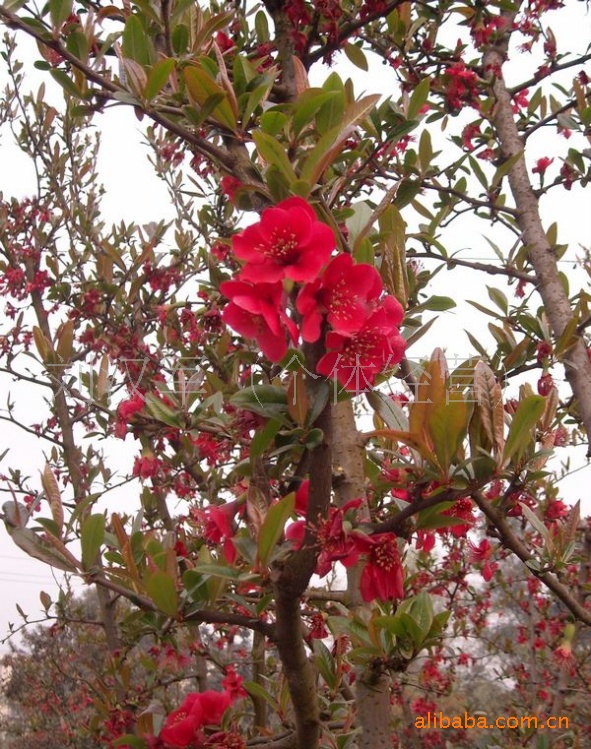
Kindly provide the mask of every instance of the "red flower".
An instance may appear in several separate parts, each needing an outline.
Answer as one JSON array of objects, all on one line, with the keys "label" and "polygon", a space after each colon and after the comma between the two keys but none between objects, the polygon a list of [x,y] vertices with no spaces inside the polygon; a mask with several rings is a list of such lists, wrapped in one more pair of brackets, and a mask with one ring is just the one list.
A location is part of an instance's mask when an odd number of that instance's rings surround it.
[{"label": "red flower", "polygon": [[474,143],[473,144],[474,139],[479,138],[482,134],[480,129],[480,125],[476,123],[469,124],[463,129],[461,137],[462,137],[462,144],[465,149],[469,151],[473,151],[476,147]]},{"label": "red flower", "polygon": [[457,61],[443,71],[447,79],[445,94],[446,99],[449,106],[452,110],[460,110],[465,103],[475,106],[477,104],[478,92],[478,78],[475,72],[467,68],[462,61]]},{"label": "red flower", "polygon": [[245,690],[242,686],[243,680],[242,678],[231,665],[226,668],[226,675],[222,681],[222,685],[227,692],[234,697],[243,697],[247,694]]},{"label": "red flower", "polygon": [[561,500],[554,500],[549,503],[546,509],[545,516],[545,521],[552,523],[565,517],[570,514],[570,508]]},{"label": "red flower", "polygon": [[490,582],[498,566],[496,563],[490,563],[489,560],[493,552],[493,548],[487,539],[482,539],[478,546],[469,540],[468,543],[468,562],[472,564],[476,564],[484,562],[481,572],[482,576],[486,582]]},{"label": "red flower", "polygon": [[223,715],[233,702],[234,696],[228,691],[220,692],[209,690],[204,692],[188,694],[179,708],[168,716],[160,732],[159,737],[167,746],[176,749],[185,749],[198,739],[200,730],[204,725],[219,725]]},{"label": "red flower", "polygon": [[360,590],[363,600],[367,602],[377,600],[383,601],[404,598],[404,579],[402,566],[395,536],[391,533],[384,533],[370,536],[354,533],[355,541],[359,550],[366,555],[366,562],[360,580]]},{"label": "red flower", "polygon": [[310,482],[307,478],[300,485],[296,492],[295,499],[295,514],[305,517],[307,512],[309,493],[309,486]]},{"label": "red flower", "polygon": [[388,295],[369,316],[361,327],[354,335],[346,336],[336,332],[329,332],[326,338],[327,353],[318,361],[317,372],[327,377],[336,375],[338,381],[347,391],[360,392],[372,386],[378,373],[399,363],[404,355],[406,343],[400,335],[397,325],[401,322],[403,315],[402,306],[392,297]]},{"label": "red flower", "polygon": [[308,282],[314,280],[329,258],[335,244],[332,230],[325,224],[318,221],[315,213],[309,204],[300,197],[292,197],[264,211],[260,221],[233,237],[233,246],[236,257],[247,262],[241,272],[241,278],[247,281],[272,282],[285,278],[298,282]]},{"label": "red flower", "polygon": [[242,185],[242,183],[237,178],[227,175],[226,175],[221,178],[220,184],[222,192],[227,196],[230,202],[235,203],[236,194]]},{"label": "red flower", "polygon": [[528,96],[529,92],[528,88],[516,93],[513,98],[513,103],[512,107],[513,113],[517,114],[520,109],[527,109],[529,102]]},{"label": "red flower", "polygon": [[368,264],[354,262],[350,255],[342,253],[331,261],[321,277],[303,287],[298,295],[296,304],[298,311],[303,317],[301,329],[303,340],[314,343],[320,336],[323,313],[327,313],[327,320],[334,331],[343,335],[351,335],[359,331],[368,316],[373,304],[377,301],[383,289],[381,278],[377,270]]},{"label": "red flower", "polygon": [[554,382],[552,376],[548,373],[544,373],[539,379],[537,384],[537,388],[539,395],[546,396],[553,390],[554,386]]},{"label": "red flower", "polygon": [[252,284],[244,281],[227,281],[220,285],[220,291],[232,301],[222,311],[223,320],[238,333],[248,338],[254,338],[267,358],[274,362],[281,361],[287,350],[286,333],[288,333],[293,341],[297,340],[297,326],[284,312],[284,290],[281,282]]},{"label": "red flower", "polygon": [[[331,571],[334,562],[339,561],[347,567],[356,563],[359,557],[356,543],[352,534],[348,534],[343,524],[346,513],[356,510],[362,502],[359,498],[348,502],[341,508],[330,507],[328,518],[320,519],[315,529],[317,543],[321,550],[318,557],[315,572],[319,577],[323,577]],[[285,531],[286,538],[292,542],[295,550],[300,549],[304,541],[306,530],[306,523],[303,519],[289,525]]]},{"label": "red flower", "polygon": [[208,543],[216,545],[222,544],[223,557],[232,565],[236,558],[236,550],[232,538],[235,534],[234,519],[240,508],[238,501],[233,501],[217,506],[211,506],[204,509],[194,509],[191,514],[203,527],[203,535]]},{"label": "red flower", "polygon": [[161,462],[160,460],[152,455],[153,456],[146,456],[136,457],[134,461],[133,472],[133,476],[139,477],[142,479],[153,478],[157,476],[160,470]]},{"label": "red flower", "polygon": [[568,669],[569,671],[574,669],[575,661],[572,651],[572,643],[565,641],[555,649],[553,653],[553,658],[556,664],[562,668]]},{"label": "red flower", "polygon": [[532,173],[536,173],[540,174],[540,177],[544,175],[548,167],[553,163],[554,159],[547,157],[543,157],[538,159],[535,166],[532,168]]},{"label": "red flower", "polygon": [[443,511],[442,515],[465,521],[464,523],[459,523],[436,530],[441,533],[450,532],[454,537],[464,537],[473,525],[475,521],[473,514],[473,506],[471,500],[464,498],[456,501],[454,505],[447,510]]},{"label": "red flower", "polygon": [[117,415],[120,420],[128,423],[134,415],[143,409],[145,402],[144,396],[138,392],[131,398],[120,403],[117,410]]},{"label": "red flower", "polygon": [[225,32],[221,31],[216,34],[216,42],[221,51],[224,53],[236,47],[236,42],[231,38],[225,33]]},{"label": "red flower", "polygon": [[203,711],[199,699],[199,693],[190,693],[185,699],[179,708],[168,716],[160,732],[159,736],[168,746],[183,749],[189,746],[197,737],[197,733],[204,723],[203,716]]}]

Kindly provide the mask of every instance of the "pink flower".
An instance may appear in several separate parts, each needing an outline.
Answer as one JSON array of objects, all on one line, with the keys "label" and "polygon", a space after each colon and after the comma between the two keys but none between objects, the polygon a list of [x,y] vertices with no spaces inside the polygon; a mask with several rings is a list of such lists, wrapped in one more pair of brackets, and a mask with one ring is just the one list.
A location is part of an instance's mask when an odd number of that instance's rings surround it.
[{"label": "pink flower", "polygon": [[553,658],[556,664],[562,668],[568,668],[569,670],[573,670],[575,665],[575,660],[572,651],[572,642],[564,641],[553,651]]},{"label": "pink flower", "polygon": [[323,314],[327,313],[327,320],[334,331],[343,335],[351,335],[359,331],[382,292],[383,288],[381,278],[377,270],[368,264],[354,262],[350,255],[342,253],[332,260],[320,278],[304,286],[298,295],[296,304],[298,311],[303,317],[301,329],[303,340],[314,343],[320,337]]},{"label": "pink flower", "polygon": [[475,123],[468,124],[463,130],[461,135],[462,139],[462,144],[465,149],[469,151],[473,151],[476,147],[473,143],[474,139],[478,138],[482,135],[479,124]]},{"label": "pink flower", "polygon": [[220,285],[220,291],[232,301],[222,311],[222,317],[227,324],[237,332],[245,337],[255,339],[266,357],[274,362],[281,361],[287,350],[287,334],[295,342],[297,338],[297,326],[285,313],[285,296],[282,282],[253,284],[243,281],[227,281]]},{"label": "pink flower", "polygon": [[249,227],[233,237],[233,247],[236,257],[246,262],[242,269],[240,276],[244,281],[273,282],[286,278],[298,282],[308,282],[314,280],[328,260],[335,245],[334,233],[327,225],[317,220],[315,212],[307,202],[299,197],[292,197],[264,211],[259,222]]},{"label": "pink flower", "polygon": [[334,376],[345,389],[354,392],[361,392],[373,386],[377,374],[399,363],[404,355],[406,343],[400,335],[397,325],[402,321],[403,311],[399,303],[392,297],[388,295],[369,316],[356,333],[348,336],[335,332],[328,332],[326,339],[327,353],[318,361],[317,372],[327,377]]}]

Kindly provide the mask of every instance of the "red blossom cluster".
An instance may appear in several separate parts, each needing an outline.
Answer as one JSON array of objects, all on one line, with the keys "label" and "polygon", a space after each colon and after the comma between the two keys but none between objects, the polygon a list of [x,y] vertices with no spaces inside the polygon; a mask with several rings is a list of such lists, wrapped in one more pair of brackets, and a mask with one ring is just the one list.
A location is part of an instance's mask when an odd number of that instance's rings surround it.
[{"label": "red blossom cluster", "polygon": [[468,68],[464,62],[459,60],[446,68],[444,72],[445,78],[445,98],[449,108],[453,111],[460,111],[464,105],[474,106],[478,108],[478,92],[479,82],[478,77],[474,71]]},{"label": "red blossom cluster", "polygon": [[159,734],[159,738],[167,749],[185,749],[191,746],[220,746],[220,743],[209,743],[202,731],[203,727],[211,725],[215,726],[219,725],[224,714],[234,701],[241,693],[240,681],[239,677],[235,677],[231,685],[221,692],[213,690],[189,693],[179,708],[169,714]]},{"label": "red blossom cluster", "polygon": [[[324,577],[332,570],[335,562],[339,562],[348,568],[358,563],[362,558],[365,562],[359,584],[361,594],[364,601],[380,600],[384,601],[404,598],[404,573],[395,533],[382,533],[369,536],[356,529],[351,530],[355,513],[363,500],[357,499],[347,503],[341,508],[331,507],[327,518],[318,520],[314,527],[314,534],[320,550],[315,571],[318,576]],[[286,528],[286,537],[291,540],[295,548],[299,549],[303,545],[306,529],[306,521],[298,520]],[[305,516],[307,507],[307,482],[305,482],[296,503],[296,511]]]},{"label": "red blossom cluster", "polygon": [[[255,339],[263,352],[271,361],[278,362],[286,355],[289,340],[295,346],[300,338],[307,343],[316,343],[324,333],[325,354],[320,358],[316,370],[318,374],[336,378],[342,387],[353,392],[360,392],[372,386],[378,374],[398,364],[403,357],[405,344],[398,327],[402,321],[403,309],[394,297],[384,294],[380,275],[372,266],[354,261],[349,255],[340,254],[330,259],[336,243],[332,230],[317,219],[313,208],[302,198],[292,197],[263,212],[261,220],[233,237],[234,255],[244,263],[236,278],[221,284],[220,291],[231,300],[222,313],[224,321],[241,335]],[[295,308],[290,316],[289,302],[295,298]]]}]

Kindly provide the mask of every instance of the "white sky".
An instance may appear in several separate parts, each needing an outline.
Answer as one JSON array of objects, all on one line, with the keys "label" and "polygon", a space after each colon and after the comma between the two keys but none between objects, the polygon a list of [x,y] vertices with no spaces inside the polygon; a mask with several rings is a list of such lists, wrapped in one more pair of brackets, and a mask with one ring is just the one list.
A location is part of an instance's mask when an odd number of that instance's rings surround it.
[{"label": "white sky", "polygon": [[[100,173],[107,190],[102,202],[102,212],[107,221],[124,221],[140,224],[173,216],[164,184],[156,179],[147,158],[147,150],[143,145],[142,127],[129,108],[120,107],[97,117],[94,124],[101,129]],[[40,618],[39,590],[45,590],[53,596],[58,591],[50,569],[23,553],[10,541],[4,529],[0,527],[0,640],[7,629],[9,621],[18,623],[17,602],[33,618]],[[572,268],[581,244],[587,242],[590,235],[589,197],[580,190],[556,190],[541,203],[546,225],[559,220],[559,241],[571,245],[561,267],[570,277],[573,272],[580,284],[588,285],[586,276]],[[473,351],[462,331],[474,317],[472,308],[462,303],[455,312],[446,314],[412,356],[422,356],[436,345],[445,346],[452,363],[455,356],[463,359]],[[34,175],[31,165],[12,143],[12,138],[5,128],[0,128],[0,190],[6,196],[24,197],[34,189]],[[558,49],[584,50],[591,37],[591,20],[584,3],[567,0],[568,11],[552,15],[551,25],[558,41]],[[15,460],[34,475],[43,464],[41,442],[7,429],[5,424],[0,424],[0,453],[9,443],[12,451],[0,467],[0,471]],[[438,276],[448,288],[433,291],[461,298],[469,288],[473,299],[484,298],[486,293],[477,283],[503,287],[498,277],[478,278],[474,272],[455,268],[452,275],[443,270]],[[357,96],[379,90],[389,93],[394,85],[393,73],[375,60],[370,60],[370,71],[366,75],[347,63],[337,65],[338,72],[354,77]],[[485,224],[464,219],[457,223],[462,232],[455,237],[456,246],[466,250],[459,256],[468,259],[491,259],[492,253],[482,235]],[[582,498],[586,514],[591,510],[591,500],[586,489],[591,477],[590,470],[579,451],[574,454],[574,463],[585,467],[560,483],[564,498],[571,503]],[[46,75],[34,69],[29,63],[38,57],[35,47],[27,40],[22,40],[19,58],[28,60],[26,83],[32,90],[45,81],[49,98],[59,108],[62,94]],[[556,137],[552,131],[548,135],[539,131],[531,156],[554,155]],[[533,57],[522,56],[508,73],[515,76],[515,82],[534,71],[540,63]],[[121,454],[122,465],[137,449],[129,437]],[[321,82],[328,70],[319,66],[311,79],[313,85]],[[29,410],[31,393],[24,395],[21,387],[19,397]],[[7,383],[0,379],[0,401],[4,402]],[[5,88],[5,71],[0,68],[0,87]],[[569,82],[573,73],[567,70],[563,79]],[[483,326],[482,335],[488,339],[489,335]],[[0,654],[6,651],[6,646],[0,646]],[[505,291],[511,297],[513,290]]]}]

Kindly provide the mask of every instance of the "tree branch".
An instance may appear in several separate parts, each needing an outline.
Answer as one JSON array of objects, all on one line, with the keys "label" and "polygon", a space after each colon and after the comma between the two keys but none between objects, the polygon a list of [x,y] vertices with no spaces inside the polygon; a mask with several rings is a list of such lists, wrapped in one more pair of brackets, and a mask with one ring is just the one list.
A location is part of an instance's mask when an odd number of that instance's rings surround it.
[{"label": "tree branch", "polygon": [[[494,508],[489,500],[485,498],[477,491],[470,495],[479,508],[499,534],[499,538],[503,546],[514,553],[525,565],[534,560],[534,557],[514,533],[507,519]],[[583,607],[577,599],[557,578],[553,573],[542,571],[537,571],[528,566],[529,571],[542,582],[569,610],[577,619],[591,627],[591,611]]]},{"label": "tree branch", "polygon": [[536,284],[536,277],[526,273],[501,266],[496,266],[486,263],[474,261],[468,261],[452,257],[446,258],[438,254],[428,250],[424,250],[420,252],[410,250],[406,252],[408,257],[419,258],[427,258],[441,261],[446,264],[447,269],[451,270],[456,266],[464,267],[494,275],[501,275],[525,281],[532,284]]},{"label": "tree branch", "polygon": [[[558,339],[570,325],[573,320],[571,304],[560,278],[556,259],[544,230],[539,209],[539,202],[531,184],[524,157],[524,144],[514,119],[511,94],[503,79],[502,67],[506,57],[510,31],[502,39],[487,49],[483,56],[485,74],[490,84],[495,101],[491,119],[504,159],[516,159],[508,175],[509,183],[518,212],[517,223],[521,231],[524,245],[528,248],[528,257],[535,271],[538,289],[554,336]],[[566,377],[577,400],[582,422],[586,430],[588,442],[591,438],[591,364],[583,337],[574,333],[575,343],[569,348],[563,361]],[[515,13],[504,13],[508,23],[506,28],[511,29]],[[591,443],[586,454],[591,457]]]}]

